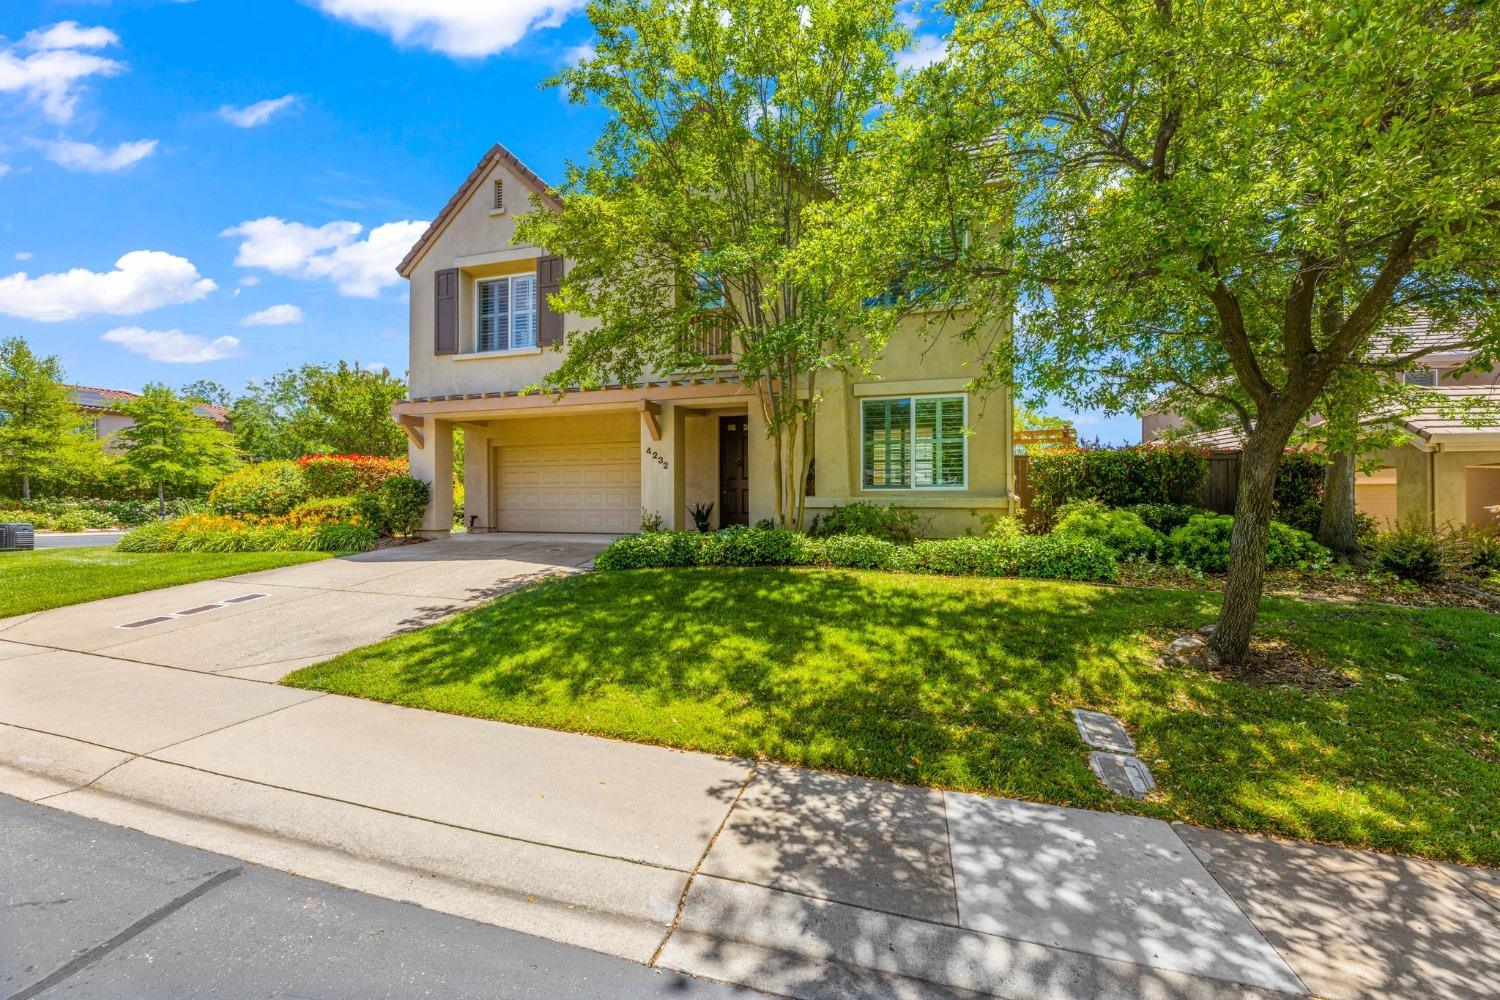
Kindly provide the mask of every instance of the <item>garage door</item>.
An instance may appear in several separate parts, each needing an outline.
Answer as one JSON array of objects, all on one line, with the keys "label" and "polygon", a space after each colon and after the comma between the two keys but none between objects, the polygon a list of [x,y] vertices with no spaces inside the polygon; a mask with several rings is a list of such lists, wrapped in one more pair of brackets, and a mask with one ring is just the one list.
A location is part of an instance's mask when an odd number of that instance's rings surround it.
[{"label": "garage door", "polygon": [[1361,512],[1372,516],[1382,530],[1387,530],[1395,527],[1397,522],[1397,488],[1395,483],[1357,483],[1355,488],[1356,508]]},{"label": "garage door", "polygon": [[574,443],[501,445],[497,450],[497,502],[498,528],[503,531],[540,531],[620,533],[638,530],[640,519],[640,438],[628,439]]}]

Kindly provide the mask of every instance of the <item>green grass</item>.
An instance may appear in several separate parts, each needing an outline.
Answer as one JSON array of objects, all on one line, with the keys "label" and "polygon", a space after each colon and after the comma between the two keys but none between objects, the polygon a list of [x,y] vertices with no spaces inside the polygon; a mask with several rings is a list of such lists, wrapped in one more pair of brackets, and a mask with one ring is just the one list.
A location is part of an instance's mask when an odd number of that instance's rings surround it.
[{"label": "green grass", "polygon": [[[1323,691],[1251,686],[1201,672],[1158,668],[1153,646],[1214,617],[1216,594],[1033,581],[935,578],[860,572],[763,569],[701,569],[595,573],[527,589],[433,627],[403,635],[295,673],[285,683],[448,712],[713,752],[773,759],[885,779],[1085,807],[1117,809],[1211,825],[1500,866],[1500,617],[1477,611],[1265,601],[1261,629],[1294,640],[1320,665],[1348,673],[1355,686]],[[1111,712],[1126,721],[1162,786],[1152,800],[1137,804],[1111,797],[1094,781],[1068,711],[1078,706]]]},{"label": "green grass", "polygon": [[0,553],[0,618],[105,598],[220,577],[280,567],[329,557],[329,553],[311,552],[215,553],[121,553],[109,547],[79,547],[22,552]]}]

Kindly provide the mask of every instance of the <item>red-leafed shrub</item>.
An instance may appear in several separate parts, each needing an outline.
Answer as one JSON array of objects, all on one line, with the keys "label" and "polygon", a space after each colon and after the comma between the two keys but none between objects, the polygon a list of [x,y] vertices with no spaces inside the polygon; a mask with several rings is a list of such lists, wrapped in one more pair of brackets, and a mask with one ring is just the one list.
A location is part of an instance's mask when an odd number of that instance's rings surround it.
[{"label": "red-leafed shrub", "polygon": [[311,497],[336,497],[376,492],[387,479],[408,474],[408,461],[403,458],[389,458],[356,454],[334,455],[305,455],[296,461],[302,471]]}]

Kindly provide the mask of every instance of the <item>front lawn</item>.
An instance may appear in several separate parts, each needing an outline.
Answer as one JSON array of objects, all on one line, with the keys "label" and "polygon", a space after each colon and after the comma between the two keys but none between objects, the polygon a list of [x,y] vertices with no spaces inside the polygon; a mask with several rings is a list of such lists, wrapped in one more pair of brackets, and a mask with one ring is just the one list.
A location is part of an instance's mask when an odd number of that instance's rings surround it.
[{"label": "front lawn", "polygon": [[[1316,687],[1260,686],[1155,665],[1161,643],[1215,616],[1217,594],[1008,579],[939,578],[852,571],[727,568],[594,573],[528,588],[441,624],[397,637],[295,673],[284,683],[449,712],[712,752],[766,758],[892,780],[1085,807],[1122,809],[1172,819],[1500,866],[1500,618],[1482,611],[1266,600],[1261,630],[1296,642],[1326,674]],[[1108,711],[1125,720],[1162,786],[1149,802],[1136,804],[1110,796],[1094,780],[1068,711],[1076,706]]]},{"label": "front lawn", "polygon": [[300,563],[330,557],[326,552],[197,553],[123,553],[109,547],[81,547],[21,552],[0,553],[0,618],[105,598]]}]

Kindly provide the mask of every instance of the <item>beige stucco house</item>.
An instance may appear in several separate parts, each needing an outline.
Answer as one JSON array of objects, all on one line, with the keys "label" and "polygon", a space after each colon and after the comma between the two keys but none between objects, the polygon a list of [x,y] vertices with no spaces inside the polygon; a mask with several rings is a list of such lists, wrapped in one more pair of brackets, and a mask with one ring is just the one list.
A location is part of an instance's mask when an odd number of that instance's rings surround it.
[{"label": "beige stucco house", "polygon": [[[567,262],[513,241],[516,216],[530,210],[533,194],[555,210],[562,207],[542,180],[498,144],[488,151],[398,268],[410,283],[409,399],[394,406],[394,417],[408,431],[412,474],[437,485],[452,476],[454,431],[464,434],[464,523],[476,531],[628,532],[638,530],[643,512],[659,514],[667,528],[692,528],[691,506],[712,503],[714,526],[757,521],[774,516],[771,445],[752,391],[727,363],[707,370],[658,373],[645,382],[553,395],[522,392],[559,365],[570,336],[586,328],[582,319],[552,312],[546,297],[561,281]],[[1005,391],[981,396],[965,388],[976,371],[978,347],[951,337],[921,335],[915,319],[909,332],[894,339],[869,376],[835,378],[825,385],[814,427],[812,512],[858,500],[895,503],[919,511],[931,534],[957,534],[976,523],[975,514],[1010,512],[1013,504],[1012,405]],[[452,493],[438,487],[425,517],[423,533],[441,536],[453,524]]]}]

